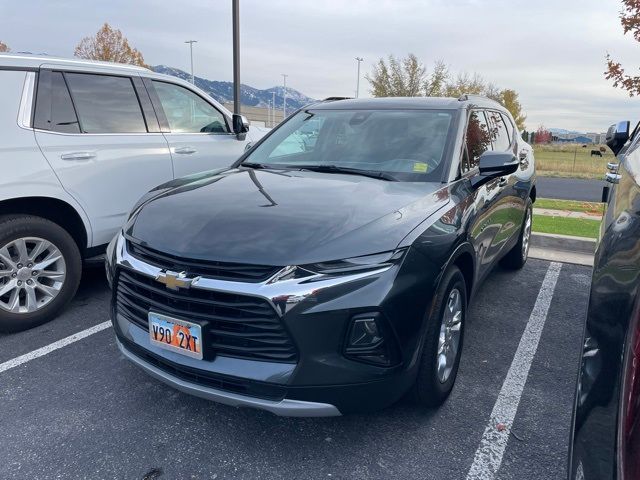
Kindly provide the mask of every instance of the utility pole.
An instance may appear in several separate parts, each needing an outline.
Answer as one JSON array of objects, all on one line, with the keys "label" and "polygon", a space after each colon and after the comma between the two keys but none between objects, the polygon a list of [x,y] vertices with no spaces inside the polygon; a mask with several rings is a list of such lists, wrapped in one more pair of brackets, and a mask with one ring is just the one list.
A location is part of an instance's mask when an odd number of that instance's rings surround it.
[{"label": "utility pole", "polygon": [[286,102],[287,96],[286,83],[286,79],[288,76],[288,74],[281,74],[283,78],[284,82],[283,81],[284,87],[284,91],[283,110],[283,121],[285,117],[286,119]]},{"label": "utility pole", "polygon": [[276,94],[275,89],[272,93],[272,106],[271,117],[272,115],[271,122],[271,126],[272,128],[275,124],[275,115],[276,117],[275,110],[275,98]]},{"label": "utility pole", "polygon": [[356,98],[360,97],[359,96],[359,92],[360,72],[360,65],[363,60],[363,58],[361,57],[355,57],[355,58],[357,62],[357,81],[356,94]]},{"label": "utility pole", "polygon": [[191,73],[191,83],[195,85],[194,78],[193,54],[193,44],[198,42],[196,41],[198,40],[188,40],[184,42],[190,44],[190,53]]},{"label": "utility pole", "polygon": [[240,115],[240,57],[239,30],[239,0],[232,0],[232,15],[233,37],[233,68],[234,90],[234,113]]}]

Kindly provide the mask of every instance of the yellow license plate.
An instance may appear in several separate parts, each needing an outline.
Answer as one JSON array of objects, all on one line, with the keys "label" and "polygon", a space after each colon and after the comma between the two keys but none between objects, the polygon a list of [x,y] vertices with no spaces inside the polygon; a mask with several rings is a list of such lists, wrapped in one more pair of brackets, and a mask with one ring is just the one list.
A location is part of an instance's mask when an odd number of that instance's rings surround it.
[{"label": "yellow license plate", "polygon": [[151,343],[165,349],[198,359],[202,359],[202,343],[201,326],[195,323],[171,317],[161,314],[149,311],[148,316],[149,332]]}]

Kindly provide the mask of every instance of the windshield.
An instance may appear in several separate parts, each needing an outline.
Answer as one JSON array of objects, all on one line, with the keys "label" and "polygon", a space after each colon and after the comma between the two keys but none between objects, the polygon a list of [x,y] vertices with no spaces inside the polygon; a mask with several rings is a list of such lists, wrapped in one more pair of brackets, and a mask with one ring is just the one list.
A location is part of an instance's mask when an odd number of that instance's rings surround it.
[{"label": "windshield", "polygon": [[358,171],[384,173],[394,180],[411,181],[440,181],[445,164],[444,157],[454,112],[444,110],[328,110],[302,110],[276,130],[250,153],[244,162],[275,168],[310,168],[328,166]]}]

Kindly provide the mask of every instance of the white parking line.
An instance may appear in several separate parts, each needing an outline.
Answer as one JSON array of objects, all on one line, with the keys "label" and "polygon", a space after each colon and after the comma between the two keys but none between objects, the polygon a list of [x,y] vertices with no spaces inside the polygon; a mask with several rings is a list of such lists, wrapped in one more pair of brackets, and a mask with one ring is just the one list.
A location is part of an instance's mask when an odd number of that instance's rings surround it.
[{"label": "white parking line", "polygon": [[0,364],[0,373],[9,370],[32,360],[43,356],[56,350],[83,339],[108,328],[112,325],[110,321],[106,321],[92,327],[69,336],[45,346],[9,360]]},{"label": "white parking line", "polygon": [[499,394],[479,445],[475,454],[473,463],[467,475],[467,480],[493,480],[500,467],[509,437],[509,433],[514,420],[531,365],[537,349],[549,309],[562,264],[554,262],[550,264],[544,279],[531,314],[510,367]]}]

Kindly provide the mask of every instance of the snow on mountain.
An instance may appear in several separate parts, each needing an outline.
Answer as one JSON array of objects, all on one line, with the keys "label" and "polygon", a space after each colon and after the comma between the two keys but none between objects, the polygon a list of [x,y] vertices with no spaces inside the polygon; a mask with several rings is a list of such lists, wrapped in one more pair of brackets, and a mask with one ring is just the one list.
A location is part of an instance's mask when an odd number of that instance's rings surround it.
[{"label": "snow on mountain", "polygon": [[[275,91],[275,108],[282,108],[284,97],[284,90],[283,86],[277,86],[262,90],[241,83],[241,103],[245,105],[265,108],[269,106]],[[233,101],[233,82],[209,80],[201,77],[195,76],[195,85],[206,92],[219,102],[224,103]],[[316,101],[316,100],[309,97],[294,89],[287,87],[287,111],[291,111]],[[162,65],[151,67],[157,73],[174,76],[190,82],[191,75],[185,71],[175,68]]]}]

